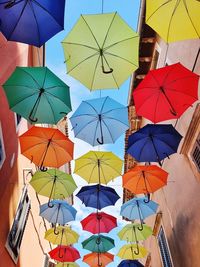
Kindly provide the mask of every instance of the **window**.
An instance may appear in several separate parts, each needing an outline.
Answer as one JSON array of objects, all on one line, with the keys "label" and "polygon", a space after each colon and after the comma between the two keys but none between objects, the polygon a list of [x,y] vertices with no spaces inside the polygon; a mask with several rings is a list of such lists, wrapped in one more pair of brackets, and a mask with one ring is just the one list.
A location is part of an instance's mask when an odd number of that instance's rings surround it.
[{"label": "window", "polygon": [[55,264],[49,261],[49,257],[46,253],[43,267],[55,267]]},{"label": "window", "polygon": [[191,152],[191,157],[193,161],[197,168],[198,172],[200,172],[200,134],[199,134],[196,140],[193,148]]},{"label": "window", "polygon": [[18,126],[20,122],[22,117],[20,116],[22,115],[20,115],[16,113],[15,112],[15,116],[16,126]]},{"label": "window", "polygon": [[10,231],[8,235],[5,247],[6,247],[11,257],[15,263],[16,264],[17,264],[20,248],[25,228],[30,208],[30,201],[27,190],[27,189],[26,185],[23,190],[22,195],[19,202],[14,220]]},{"label": "window", "polygon": [[169,248],[167,243],[167,239],[166,239],[164,231],[162,225],[159,232],[157,239],[158,237],[158,243],[160,251],[163,267],[173,267],[172,261],[171,260]]},{"label": "window", "polygon": [[0,170],[1,168],[2,167],[6,157],[5,152],[4,143],[3,139],[3,135],[1,126],[1,122],[0,125]]}]

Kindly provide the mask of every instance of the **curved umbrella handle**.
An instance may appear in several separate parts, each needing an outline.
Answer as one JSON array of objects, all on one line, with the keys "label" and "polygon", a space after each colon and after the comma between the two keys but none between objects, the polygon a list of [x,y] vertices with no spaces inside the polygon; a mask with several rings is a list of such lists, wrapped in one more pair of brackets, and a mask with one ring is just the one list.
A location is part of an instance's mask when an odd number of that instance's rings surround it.
[{"label": "curved umbrella handle", "polygon": [[113,69],[111,67],[110,70],[106,71],[103,65],[102,67],[102,72],[105,74],[109,74],[113,72]]},{"label": "curved umbrella handle", "polygon": [[104,144],[103,137],[101,137],[101,142],[98,137],[97,140],[96,138],[97,142],[101,145]]},{"label": "curved umbrella handle", "polygon": [[48,202],[48,206],[49,208],[53,208],[54,206],[55,205],[51,203],[51,199],[49,198]]},{"label": "curved umbrella handle", "polygon": [[139,255],[139,251],[140,253],[138,243],[137,241],[136,245],[137,243],[137,248],[138,249],[134,250],[134,254],[137,255]]},{"label": "curved umbrella handle", "polygon": [[56,225],[54,228],[54,234],[57,235],[59,234],[59,232],[56,228]]},{"label": "curved umbrella handle", "polygon": [[170,108],[170,112],[173,116],[177,116],[177,112],[175,110],[171,109]]},{"label": "curved umbrella handle", "polygon": [[147,193],[147,199],[148,200],[144,199],[144,203],[149,203],[150,201],[150,193]]},{"label": "curved umbrella handle", "polygon": [[48,168],[44,166],[40,166],[39,170],[40,168],[40,171],[45,172],[49,169]]},{"label": "curved umbrella handle", "polygon": [[30,114],[29,117],[28,117],[30,121],[34,123],[38,121],[38,119],[36,118],[32,118]]},{"label": "curved umbrella handle", "polygon": [[140,231],[143,231],[143,223],[141,221],[141,226],[138,227],[139,232]]}]

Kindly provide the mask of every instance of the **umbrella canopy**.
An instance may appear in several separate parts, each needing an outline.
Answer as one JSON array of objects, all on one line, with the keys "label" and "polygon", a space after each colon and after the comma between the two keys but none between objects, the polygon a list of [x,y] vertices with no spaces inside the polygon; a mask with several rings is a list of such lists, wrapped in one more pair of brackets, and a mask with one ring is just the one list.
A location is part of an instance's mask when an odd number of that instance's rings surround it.
[{"label": "umbrella canopy", "polygon": [[62,227],[63,226],[58,226],[57,229],[58,234],[54,234],[55,230],[54,228],[49,229],[45,234],[45,239],[52,243],[52,244],[61,245],[65,245],[67,246],[78,242],[79,236],[79,235],[68,226]]},{"label": "umbrella canopy", "polygon": [[73,159],[73,152],[74,146],[73,142],[68,139],[64,134],[57,129],[53,128],[49,128],[39,127],[34,126],[19,137],[20,145],[21,149],[21,153],[29,159],[38,166],[42,167],[46,166],[51,167],[59,167]]},{"label": "umbrella canopy", "polygon": [[106,233],[110,232],[113,228],[117,227],[117,219],[114,217],[110,215],[103,212],[98,212],[96,213],[92,213],[82,220],[81,223],[83,230],[89,231],[90,232],[94,234],[101,233]]},{"label": "umbrella canopy", "polygon": [[198,99],[198,86],[199,76],[186,68],[179,63],[175,64],[158,69],[149,71],[145,78],[133,92],[134,101],[136,109],[137,114],[146,118],[150,120],[155,123],[171,119],[179,118],[183,113],[187,109]]},{"label": "umbrella canopy", "polygon": [[120,198],[119,196],[113,188],[107,186],[103,186],[98,184],[99,185],[85,186],[81,188],[81,190],[75,195],[88,207],[92,207],[96,209],[100,210],[105,207],[115,205],[116,201]]},{"label": "umbrella canopy", "polygon": [[159,189],[167,184],[167,181],[168,173],[162,169],[155,165],[143,166],[136,165],[136,166],[131,169],[126,173],[123,176],[123,187],[135,194],[147,194],[152,193]]},{"label": "umbrella canopy", "polygon": [[83,248],[93,252],[102,253],[106,252],[115,247],[115,244],[113,239],[112,238],[99,234],[101,235],[93,235],[87,239],[82,242],[82,244]]},{"label": "umbrella canopy", "polygon": [[111,254],[107,252],[103,253],[99,253],[93,252],[88,254],[83,257],[83,262],[84,262],[90,266],[91,267],[96,267],[100,266],[103,267],[107,265],[113,261],[114,259],[114,255]]},{"label": "umbrella canopy", "polygon": [[90,151],[79,158],[75,160],[75,168],[74,172],[83,178],[89,183],[92,183],[107,184],[108,182],[121,175],[122,168],[123,164],[123,162],[121,159],[111,152],[95,151]]},{"label": "umbrella canopy", "polygon": [[68,74],[72,76],[78,80],[91,90],[110,88],[119,88],[122,83],[132,74],[132,72],[138,68],[138,53],[139,37],[137,33],[133,31],[117,13],[107,13],[109,14],[86,15],[82,15],[77,22],[72,30],[62,42],[63,47],[68,70]]},{"label": "umbrella canopy", "polygon": [[62,199],[70,196],[74,192],[77,187],[72,176],[68,174],[57,169],[50,169],[45,172],[39,171],[38,171],[34,174],[30,182],[31,185],[35,190],[38,194],[49,197],[49,201],[51,199]]},{"label": "umbrella canopy", "polygon": [[93,146],[101,144],[105,144],[114,143],[118,137],[124,133],[129,127],[128,116],[128,109],[124,106],[111,98],[107,96],[107,97],[100,98],[84,101],[81,104],[75,112],[70,119],[71,123],[73,127],[75,137],[81,139],[85,141]]},{"label": "umbrella canopy", "polygon": [[32,45],[39,47],[43,45],[47,41],[57,33],[64,29],[64,20],[65,0],[60,0],[58,5],[50,0],[43,1],[41,0],[31,0],[27,1],[23,0],[0,0],[0,15],[1,19],[0,30],[8,40],[20,42]]},{"label": "umbrella canopy", "polygon": [[124,260],[122,261],[121,261],[119,265],[116,267],[143,267],[145,266],[138,261],[136,260]]},{"label": "umbrella canopy", "polygon": [[73,262],[61,262],[63,263],[59,263],[54,266],[58,267],[79,267],[79,265],[77,263]]},{"label": "umbrella canopy", "polygon": [[148,203],[145,202],[146,198],[134,198],[126,202],[121,206],[121,210],[120,214],[124,217],[130,220],[140,219],[141,224],[141,228],[139,228],[139,230],[143,230],[143,223],[142,223],[144,219],[156,213],[158,208],[158,204],[155,202],[150,200]]},{"label": "umbrella canopy", "polygon": [[[49,222],[55,224],[59,224],[64,225],[70,221],[74,221],[76,216],[77,211],[76,210],[73,206],[69,205],[66,201],[62,200],[54,200],[50,202],[51,207],[49,207],[48,203],[44,204],[40,206],[40,216],[44,218]],[[57,233],[55,228],[54,233],[57,234],[58,234],[58,230]]]},{"label": "umbrella canopy", "polygon": [[140,162],[158,162],[161,166],[161,160],[167,157],[172,154],[177,152],[178,147],[182,137],[175,129],[171,124],[160,124],[158,125],[148,124],[142,128],[138,131],[129,136],[127,153],[128,153]]},{"label": "umbrella canopy", "polygon": [[133,244],[129,244],[131,245],[124,245],[119,251],[117,255],[119,257],[123,259],[134,260],[134,259],[138,259],[142,258],[146,256],[148,252],[145,247],[139,246],[139,254],[134,253],[137,249],[137,245]]},{"label": "umbrella canopy", "polygon": [[5,91],[11,110],[15,112],[25,118],[31,123],[43,123],[56,124],[64,116],[71,111],[71,105],[70,98],[69,87],[52,72],[46,67],[17,67],[8,80],[4,83],[3,87]]},{"label": "umbrella canopy", "polygon": [[179,1],[157,0],[158,1],[152,0],[147,0],[146,7],[146,23],[151,27],[168,43],[182,40],[191,39],[200,39],[200,30],[199,19],[200,9],[199,0]]},{"label": "umbrella canopy", "polygon": [[48,254],[49,254],[51,258],[59,262],[73,262],[79,259],[80,257],[79,251],[73,247],[71,246],[59,246],[49,252]]}]

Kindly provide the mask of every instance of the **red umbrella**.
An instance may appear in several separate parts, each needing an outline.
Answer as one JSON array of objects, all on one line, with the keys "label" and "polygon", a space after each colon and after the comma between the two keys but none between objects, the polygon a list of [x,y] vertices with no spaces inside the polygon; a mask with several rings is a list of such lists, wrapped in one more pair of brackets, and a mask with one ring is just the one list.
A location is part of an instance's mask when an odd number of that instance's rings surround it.
[{"label": "red umbrella", "polygon": [[154,123],[171,119],[179,118],[187,108],[191,106],[198,98],[198,86],[199,76],[186,68],[179,63],[175,64],[151,71],[147,74],[145,78],[133,92],[134,101],[136,109],[137,114],[146,118],[150,120]]},{"label": "red umbrella", "polygon": [[114,217],[110,215],[103,212],[99,212],[95,213],[92,213],[89,215],[84,219],[81,222],[83,230],[89,231],[90,232],[94,234],[99,233],[107,233],[117,226],[117,219]]},{"label": "red umbrella", "polygon": [[60,262],[73,262],[80,258],[80,254],[79,254],[78,250],[71,246],[59,246],[52,250],[48,253],[52,259],[53,259]]}]

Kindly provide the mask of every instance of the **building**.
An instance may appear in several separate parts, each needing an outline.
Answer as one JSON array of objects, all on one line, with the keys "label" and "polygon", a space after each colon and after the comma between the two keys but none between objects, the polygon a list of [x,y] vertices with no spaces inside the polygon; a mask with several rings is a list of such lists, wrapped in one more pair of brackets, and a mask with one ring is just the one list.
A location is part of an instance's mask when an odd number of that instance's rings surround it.
[{"label": "building", "polygon": [[[200,202],[200,105],[196,102],[193,106],[188,109],[176,123],[176,129],[180,132],[183,137],[182,141],[179,147],[178,153],[170,156],[170,159],[166,159],[162,167],[169,173],[168,185],[153,194],[152,199],[160,204],[157,216],[153,216],[146,220],[146,224],[152,226],[154,235],[147,240],[144,245],[149,250],[149,254],[146,260],[146,267],[188,267],[199,266],[200,256],[199,252],[200,244],[200,216],[198,209]],[[139,69],[133,74],[129,97],[129,113],[131,128],[126,134],[125,145],[125,150],[129,134],[148,123],[146,119],[138,117],[135,111],[132,96],[133,91],[145,76],[149,70],[179,62],[189,69],[194,71],[195,73],[200,74],[200,58],[199,54],[200,40],[190,40],[173,43],[168,46],[149,26],[145,24],[145,7],[143,2],[139,18],[141,35],[140,46],[140,60]],[[137,162],[125,153],[125,172]],[[124,194],[124,202],[133,196],[125,189]],[[176,120],[165,122],[175,124]]]},{"label": "building", "polygon": [[[20,154],[20,149],[18,140],[18,136],[28,130],[29,126],[26,120],[9,110],[7,100],[2,87],[0,87],[0,184],[1,182],[0,191],[1,215],[0,226],[0,253],[1,261],[0,266],[13,267],[15,266],[20,267],[50,267],[54,266],[48,259],[46,253],[51,250],[51,246],[48,242],[44,240],[44,234],[46,230],[51,226],[43,220],[39,215],[39,204],[47,202],[47,198],[35,195],[33,188],[27,184],[31,178],[31,172],[35,172],[36,168],[30,161]],[[7,42],[5,38],[0,33],[0,85],[4,83],[15,69],[16,66],[42,66],[44,62],[44,47],[39,49],[25,44],[11,42]],[[66,117],[57,127],[67,134]],[[64,170],[70,173],[70,165],[65,165]],[[72,198],[68,200],[72,203]]]}]

